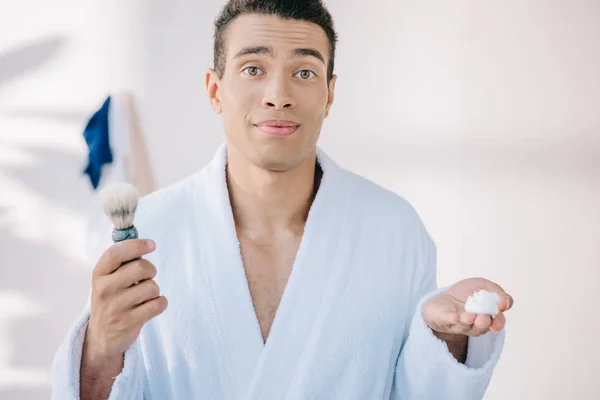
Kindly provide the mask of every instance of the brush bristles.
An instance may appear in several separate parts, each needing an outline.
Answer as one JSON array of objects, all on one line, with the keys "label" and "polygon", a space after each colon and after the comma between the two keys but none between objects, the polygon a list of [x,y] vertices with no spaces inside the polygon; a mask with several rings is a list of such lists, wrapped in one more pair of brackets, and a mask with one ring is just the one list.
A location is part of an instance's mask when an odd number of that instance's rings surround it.
[{"label": "brush bristles", "polygon": [[132,227],[139,198],[139,194],[137,190],[133,185],[126,183],[117,183],[106,187],[101,193],[101,197],[105,214],[108,216],[115,228],[120,229],[124,229]]}]

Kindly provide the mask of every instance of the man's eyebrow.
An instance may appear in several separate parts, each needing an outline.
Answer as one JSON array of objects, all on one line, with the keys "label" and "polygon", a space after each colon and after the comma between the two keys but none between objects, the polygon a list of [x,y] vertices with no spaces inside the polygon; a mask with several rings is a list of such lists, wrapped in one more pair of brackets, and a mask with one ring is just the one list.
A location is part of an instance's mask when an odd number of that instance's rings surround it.
[{"label": "man's eyebrow", "polygon": [[[248,55],[268,55],[275,58],[275,52],[273,48],[269,46],[264,46],[260,45],[258,46],[248,46],[243,48],[235,54],[234,59],[236,59]],[[317,50],[313,48],[297,48],[289,52],[289,58],[294,58],[306,56],[311,56],[316,58],[325,64],[325,59],[321,53]]]},{"label": "man's eyebrow", "polygon": [[234,59],[247,55],[269,55],[274,58],[274,51],[272,47],[264,46],[248,46],[243,48],[235,54]]},{"label": "man's eyebrow", "polygon": [[291,58],[306,56],[310,56],[314,57],[318,59],[324,64],[325,64],[325,60],[323,56],[318,50],[311,48],[297,48],[293,50],[289,52],[289,54]]}]

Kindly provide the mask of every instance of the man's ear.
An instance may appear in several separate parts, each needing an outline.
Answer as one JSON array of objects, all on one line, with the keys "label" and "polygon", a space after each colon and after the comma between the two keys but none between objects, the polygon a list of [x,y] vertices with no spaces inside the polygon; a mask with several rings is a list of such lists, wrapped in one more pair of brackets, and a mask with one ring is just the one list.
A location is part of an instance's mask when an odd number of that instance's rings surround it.
[{"label": "man's ear", "polygon": [[209,101],[213,110],[217,114],[221,114],[222,110],[222,107],[219,95],[220,80],[217,73],[214,69],[210,68],[206,72],[205,80],[206,88]]},{"label": "man's ear", "polygon": [[328,96],[325,113],[325,117],[327,117],[329,113],[329,111],[332,105],[334,100],[335,84],[337,79],[337,75],[333,75],[328,85]]}]

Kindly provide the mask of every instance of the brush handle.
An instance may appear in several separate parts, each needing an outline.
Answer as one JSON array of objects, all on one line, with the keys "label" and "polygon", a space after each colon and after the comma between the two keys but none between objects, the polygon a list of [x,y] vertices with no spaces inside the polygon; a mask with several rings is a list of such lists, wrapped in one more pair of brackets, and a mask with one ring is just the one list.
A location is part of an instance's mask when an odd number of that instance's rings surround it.
[{"label": "brush handle", "polygon": [[134,225],[130,227],[125,229],[120,229],[114,228],[112,234],[112,238],[114,243],[117,243],[125,240],[134,239],[138,239],[138,232]]},{"label": "brush handle", "polygon": [[[112,234],[112,238],[114,243],[116,243],[127,240],[132,239],[138,239],[138,232],[134,225],[129,228],[121,229],[114,228]],[[137,258],[123,263],[121,266],[127,263],[140,259],[141,258]],[[134,285],[140,284],[139,282],[135,282]]]}]

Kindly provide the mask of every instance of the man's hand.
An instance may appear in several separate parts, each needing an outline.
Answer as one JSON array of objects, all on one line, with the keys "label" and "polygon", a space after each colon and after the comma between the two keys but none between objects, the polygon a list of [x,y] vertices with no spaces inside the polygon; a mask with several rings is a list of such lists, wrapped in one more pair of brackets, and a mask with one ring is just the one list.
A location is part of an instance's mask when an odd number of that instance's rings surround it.
[{"label": "man's hand", "polygon": [[[480,336],[490,331],[499,332],[504,328],[506,322],[504,312],[510,309],[513,305],[513,298],[498,285],[483,278],[471,278],[460,281],[449,288],[446,292],[431,298],[426,302],[423,308],[423,316],[428,326],[433,330],[435,335],[448,343],[455,342],[466,342],[466,338]],[[463,309],[467,298],[479,290],[485,290],[498,293],[500,300],[498,304],[499,314],[493,318],[488,315],[479,315],[467,312]]]},{"label": "man's hand", "polygon": [[153,279],[158,271],[153,264],[140,257],[154,251],[155,245],[153,241],[136,239],[116,243],[104,253],[94,268],[92,282],[91,311],[84,342],[83,354],[81,366],[81,380],[80,391],[82,399],[93,398],[106,398],[110,392],[112,380],[122,370],[124,353],[139,335],[142,327],[146,322],[163,312],[167,306],[167,299],[160,295],[158,286]]},{"label": "man's hand", "polygon": [[159,295],[159,288],[153,279],[157,272],[155,266],[148,261],[139,257],[154,251],[154,243],[147,240],[127,240],[114,245],[103,254],[94,269],[92,283],[91,313],[86,336],[86,343],[98,355],[105,357],[112,357],[123,354],[139,335],[143,324],[164,311],[167,305],[166,297]]}]

